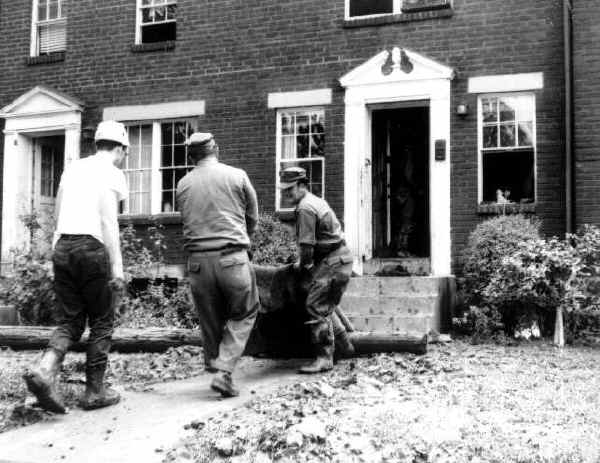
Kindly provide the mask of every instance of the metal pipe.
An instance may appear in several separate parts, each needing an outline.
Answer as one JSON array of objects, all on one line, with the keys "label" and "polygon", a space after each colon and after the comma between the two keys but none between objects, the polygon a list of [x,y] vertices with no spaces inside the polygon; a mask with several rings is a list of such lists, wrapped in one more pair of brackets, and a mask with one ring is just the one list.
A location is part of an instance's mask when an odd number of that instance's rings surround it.
[{"label": "metal pipe", "polygon": [[566,233],[572,233],[574,230],[575,205],[573,191],[574,187],[573,182],[573,111],[572,72],[572,4],[571,0],[563,0],[563,31],[564,53],[565,104],[565,204]]}]

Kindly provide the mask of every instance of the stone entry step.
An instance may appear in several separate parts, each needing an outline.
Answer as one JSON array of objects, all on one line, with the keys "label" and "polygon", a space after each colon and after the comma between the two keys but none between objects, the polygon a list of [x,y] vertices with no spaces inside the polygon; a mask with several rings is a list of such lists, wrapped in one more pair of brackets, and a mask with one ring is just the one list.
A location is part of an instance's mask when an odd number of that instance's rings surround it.
[{"label": "stone entry step", "polygon": [[430,258],[373,258],[363,263],[363,275],[370,275],[405,276],[407,275],[427,276],[431,273]]},{"label": "stone entry step", "polygon": [[361,276],[352,279],[339,305],[357,330],[371,332],[378,331],[390,334],[400,334],[422,336],[433,330],[440,332],[446,328],[455,299],[455,280],[453,276],[443,277],[419,277],[415,276],[405,277]]}]

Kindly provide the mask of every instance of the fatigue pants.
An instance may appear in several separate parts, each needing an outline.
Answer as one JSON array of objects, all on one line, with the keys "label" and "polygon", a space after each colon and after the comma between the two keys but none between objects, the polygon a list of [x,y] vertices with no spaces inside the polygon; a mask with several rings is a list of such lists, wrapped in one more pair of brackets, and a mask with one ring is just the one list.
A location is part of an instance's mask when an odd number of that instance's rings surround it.
[{"label": "fatigue pants", "polygon": [[314,269],[309,287],[306,305],[310,318],[307,323],[311,324],[312,340],[318,350],[328,350],[333,348],[334,334],[338,334],[345,330],[343,325],[334,311],[339,303],[348,284],[352,271],[352,255],[345,245],[328,255],[319,262]]},{"label": "fatigue pants", "polygon": [[232,372],[244,350],[257,316],[259,305],[259,298],[255,274],[245,249],[233,252],[224,254],[220,251],[192,253],[188,259],[188,271],[194,303],[199,316],[203,339],[203,345],[206,368],[210,371],[218,370]]},{"label": "fatigue pants", "polygon": [[109,286],[111,275],[108,252],[101,242],[89,235],[63,235],[57,242],[53,255],[54,287],[58,302],[56,309],[57,326],[52,335],[49,346],[63,353],[67,352],[72,343],[80,340],[87,321],[90,327],[90,333],[87,354],[87,369],[105,368],[114,328],[114,308],[112,304],[112,292]]}]

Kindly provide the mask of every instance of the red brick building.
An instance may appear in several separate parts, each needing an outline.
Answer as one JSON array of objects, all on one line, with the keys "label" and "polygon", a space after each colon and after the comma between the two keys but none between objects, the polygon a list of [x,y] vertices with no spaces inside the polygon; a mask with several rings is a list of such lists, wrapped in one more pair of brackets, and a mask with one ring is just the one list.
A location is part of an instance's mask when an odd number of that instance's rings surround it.
[{"label": "red brick building", "polygon": [[[0,26],[4,38],[0,45],[0,104],[3,120],[3,173],[2,257],[6,260],[10,248],[27,241],[20,215],[29,211],[51,209],[57,180],[64,163],[93,152],[93,128],[101,119],[117,119],[129,125],[132,147],[127,172],[132,196],[122,218],[142,223],[153,215],[168,223],[175,243],[179,227],[172,195],[177,181],[187,168],[183,139],[194,128],[215,133],[223,161],[245,169],[256,186],[261,205],[266,211],[287,210],[276,194],[277,172],[281,166],[299,164],[309,169],[313,192],[324,195],[344,221],[347,239],[359,263],[398,256],[402,225],[410,224],[406,253],[427,260],[432,275],[450,275],[469,233],[479,221],[491,214],[519,210],[539,216],[548,235],[564,233],[572,216],[576,223],[600,222],[600,209],[594,200],[600,187],[600,162],[593,125],[600,116],[600,91],[595,70],[600,67],[598,15],[591,0],[579,0],[573,13],[574,68],[570,66],[568,18],[572,15],[562,0],[375,0],[276,0],[104,0],[19,0],[1,3]],[[571,166],[566,160],[568,126],[574,129]],[[573,88],[573,110],[566,102]],[[182,257],[176,252],[169,257],[177,263]]]}]

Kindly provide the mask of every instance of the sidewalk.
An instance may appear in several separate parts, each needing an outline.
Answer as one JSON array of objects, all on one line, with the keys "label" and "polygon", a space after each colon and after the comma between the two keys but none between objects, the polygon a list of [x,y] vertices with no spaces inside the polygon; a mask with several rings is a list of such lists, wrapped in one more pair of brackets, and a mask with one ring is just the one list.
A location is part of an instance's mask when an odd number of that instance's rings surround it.
[{"label": "sidewalk", "polygon": [[0,462],[37,463],[61,462],[94,463],[142,462],[146,463],[161,462],[163,457],[162,449],[166,450],[189,432],[183,429],[184,425],[194,420],[204,420],[242,405],[256,395],[261,395],[298,379],[296,372],[299,361],[285,361],[244,359],[240,369],[234,376],[241,392],[239,397],[224,400],[209,388],[211,374],[185,380],[153,385],[153,390],[148,392],[133,392],[120,390],[123,398],[118,405],[90,412],[74,409],[66,415],[57,415],[54,421],[40,423],[0,434]]}]

